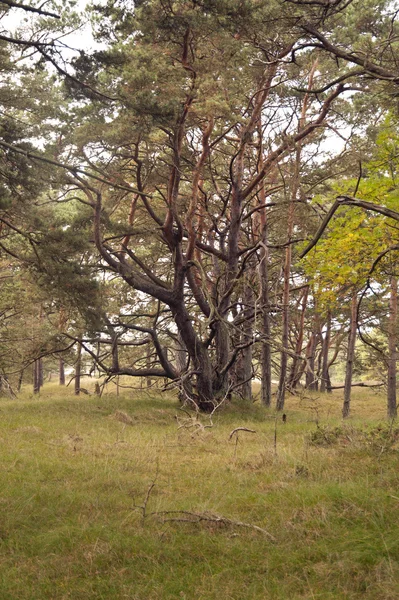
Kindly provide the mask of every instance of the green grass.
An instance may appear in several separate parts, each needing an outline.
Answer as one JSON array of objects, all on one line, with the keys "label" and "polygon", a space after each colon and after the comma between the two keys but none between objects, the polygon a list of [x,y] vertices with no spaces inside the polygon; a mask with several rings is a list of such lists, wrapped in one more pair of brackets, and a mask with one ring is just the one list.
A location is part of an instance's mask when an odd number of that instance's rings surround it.
[{"label": "green grass", "polygon": [[[394,438],[386,445],[389,429],[376,430],[376,424],[384,422],[385,400],[377,394],[354,393],[352,419],[341,429],[341,396],[288,399],[286,425],[278,419],[276,447],[274,414],[257,405],[231,405],[214,417],[212,428],[195,427],[172,399],[160,395],[74,397],[68,389],[61,394],[56,386],[48,385],[38,399],[27,393],[17,400],[0,399],[0,600],[122,599],[145,600],[358,599],[393,600],[399,598],[399,455]],[[216,515],[265,528],[276,540],[254,529],[205,521],[187,524],[184,513],[164,515],[161,511],[184,511]],[[316,421],[332,435],[328,442],[312,444],[310,438],[317,428]],[[239,432],[238,442],[228,436],[235,427],[253,428],[257,433]],[[143,517],[142,505],[154,480]],[[130,416],[130,424],[117,419],[127,419],[118,410]],[[201,418],[203,426],[210,423],[207,417]]]}]

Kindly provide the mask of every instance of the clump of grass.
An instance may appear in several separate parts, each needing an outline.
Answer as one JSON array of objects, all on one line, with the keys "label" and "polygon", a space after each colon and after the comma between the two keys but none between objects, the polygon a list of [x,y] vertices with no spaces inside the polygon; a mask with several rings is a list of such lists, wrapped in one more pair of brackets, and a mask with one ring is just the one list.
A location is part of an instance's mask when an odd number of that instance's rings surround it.
[{"label": "clump of grass", "polygon": [[365,426],[345,426],[317,425],[317,428],[308,435],[310,445],[317,446],[327,447],[335,445],[346,445],[351,444],[369,451],[380,455],[387,452],[398,449],[399,435],[399,428],[393,426],[393,423],[382,423]]},{"label": "clump of grass", "polygon": [[344,439],[348,439],[347,434],[344,428],[340,426],[333,427],[328,425],[317,425],[316,430],[311,432],[309,436],[310,443],[315,446],[329,446],[340,443]]}]

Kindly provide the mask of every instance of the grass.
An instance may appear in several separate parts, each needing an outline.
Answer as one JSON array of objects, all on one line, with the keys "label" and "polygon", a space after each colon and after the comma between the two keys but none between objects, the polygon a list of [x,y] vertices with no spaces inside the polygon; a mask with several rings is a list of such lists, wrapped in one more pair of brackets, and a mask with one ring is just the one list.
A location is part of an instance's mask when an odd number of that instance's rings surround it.
[{"label": "grass", "polygon": [[[186,414],[179,412],[175,399],[157,395],[79,397],[48,384],[38,399],[26,393],[19,400],[0,399],[0,599],[5,600],[118,599],[141,600],[261,600],[338,599],[393,600],[399,598],[399,460],[395,430],[383,424],[386,404],[380,395],[355,391],[351,419],[343,426],[340,420],[341,396],[288,400],[286,425],[258,405],[231,405],[214,417],[213,428],[194,427]],[[255,529],[203,520],[199,523],[186,522],[186,513],[160,514],[164,511],[182,511],[218,516],[264,528],[274,539]],[[238,426],[254,429],[257,433],[239,432],[229,441],[229,433]]]}]

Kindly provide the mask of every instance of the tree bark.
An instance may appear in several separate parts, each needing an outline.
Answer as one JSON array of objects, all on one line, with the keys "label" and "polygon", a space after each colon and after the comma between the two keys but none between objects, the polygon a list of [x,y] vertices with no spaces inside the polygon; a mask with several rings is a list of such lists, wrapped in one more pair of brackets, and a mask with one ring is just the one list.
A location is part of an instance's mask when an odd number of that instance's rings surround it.
[{"label": "tree bark", "polygon": [[323,393],[327,391],[331,393],[331,389],[329,385],[329,370],[328,355],[331,339],[331,326],[332,318],[331,311],[328,311],[327,318],[326,327],[326,331],[325,336],[323,341],[322,358],[322,367],[320,387],[320,391]]},{"label": "tree bark", "polygon": [[347,356],[346,367],[346,371],[344,393],[344,400],[342,412],[343,418],[347,418],[350,413],[350,406],[352,382],[353,370],[355,355],[356,329],[357,305],[357,295],[355,292],[352,297],[351,306],[350,325]]},{"label": "tree bark", "polygon": [[44,371],[43,360],[44,359],[40,358],[38,360],[38,372],[39,386],[39,390],[42,386],[43,388],[44,380]]},{"label": "tree bark", "polygon": [[388,360],[388,379],[387,402],[387,415],[389,419],[393,419],[397,417],[397,394],[396,390],[397,362],[397,324],[398,302],[398,278],[392,275],[390,285],[390,306],[389,319],[388,342],[389,353]]},{"label": "tree bark", "polygon": [[191,382],[185,375],[187,371],[188,363],[188,354],[180,335],[178,335],[178,347],[176,351],[176,369],[180,377],[182,378],[179,393],[179,401],[184,402],[188,398],[192,397],[193,390]]},{"label": "tree bark", "polygon": [[[287,383],[288,354],[284,350],[288,349],[289,335],[289,311],[290,289],[290,278],[292,254],[291,239],[293,228],[294,204],[292,199],[289,207],[288,226],[288,244],[285,251],[284,278],[282,305],[282,336],[281,340],[283,349],[281,356],[279,381],[277,395],[276,410],[280,411],[284,410],[285,398]],[[296,185],[295,192],[298,190]]]},{"label": "tree bark", "polygon": [[33,364],[33,392],[34,394],[38,394],[40,390],[40,380],[39,365],[39,361],[35,360]]},{"label": "tree bark", "polygon": [[203,342],[198,337],[194,329],[189,315],[183,303],[178,306],[174,307],[173,316],[184,344],[187,349],[196,372],[196,387],[197,397],[195,400],[199,409],[209,413],[215,407],[215,396],[218,392],[216,381],[209,353]]},{"label": "tree bark", "polygon": [[78,346],[77,351],[78,351],[77,358],[75,365],[75,370],[74,391],[75,395],[79,395],[80,393],[81,381],[81,364],[82,350],[82,346],[80,342],[78,342]]},{"label": "tree bark", "polygon": [[[267,245],[268,241],[268,227],[266,201],[265,184],[262,180],[259,189],[259,202],[262,207],[259,212],[259,221],[260,229],[259,236],[261,245],[259,255],[259,268],[261,313],[262,317],[261,328],[262,341],[261,346],[261,400],[263,405],[267,408],[271,407],[272,393],[271,380],[272,380],[271,357],[271,334],[270,313],[269,290],[269,250]],[[259,148],[258,172],[263,169],[263,151],[262,138],[263,134],[261,120],[260,118],[258,124]]]},{"label": "tree bark", "polygon": [[241,329],[241,335],[239,335],[239,343],[243,345],[250,343],[251,344],[241,350],[236,369],[237,383],[241,383],[238,389],[241,396],[247,400],[252,400],[252,385],[251,383],[253,371],[252,366],[253,348],[252,344],[253,337],[253,322],[252,317],[254,301],[254,295],[253,290],[248,281],[244,289],[243,298],[244,307],[242,312],[243,322]]},{"label": "tree bark", "polygon": [[305,385],[306,389],[314,390],[315,388],[314,358],[316,341],[314,331],[312,331],[310,335],[306,350],[306,356],[305,379]]},{"label": "tree bark", "polygon": [[24,374],[24,369],[21,369],[18,380],[17,388],[17,392],[20,392],[22,387],[23,380]]},{"label": "tree bark", "polygon": [[61,386],[65,386],[65,365],[64,360],[61,356],[60,358],[59,361],[59,385]]},{"label": "tree bark", "polygon": [[306,388],[313,391],[318,391],[318,382],[315,365],[316,365],[316,350],[318,345],[319,331],[319,316],[317,312],[316,299],[314,299],[314,308],[313,323],[312,330],[307,348],[306,356],[307,360],[306,369]]},{"label": "tree bark", "polygon": [[[302,300],[301,314],[300,318],[299,329],[295,349],[295,355],[292,362],[291,369],[288,386],[290,389],[294,390],[299,382],[305,368],[304,363],[298,369],[299,356],[302,354],[303,341],[304,339],[305,317],[309,292],[309,285],[306,285],[303,293]],[[305,361],[301,361],[302,363]]]}]

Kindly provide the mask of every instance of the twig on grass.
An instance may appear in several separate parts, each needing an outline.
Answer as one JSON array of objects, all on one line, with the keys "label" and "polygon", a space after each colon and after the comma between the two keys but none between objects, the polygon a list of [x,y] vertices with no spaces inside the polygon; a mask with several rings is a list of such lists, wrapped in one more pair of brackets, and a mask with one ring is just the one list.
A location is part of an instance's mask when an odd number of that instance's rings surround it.
[{"label": "twig on grass", "polygon": [[[234,520],[222,516],[209,513],[197,513],[189,511],[179,510],[173,511],[163,511],[151,513],[154,516],[160,517],[163,523],[171,522],[194,523],[208,522],[235,527],[241,527],[254,530],[267,536],[271,540],[275,542],[276,538],[265,529],[253,524]],[[172,515],[181,515],[181,517],[162,518],[164,514],[165,516]]]},{"label": "twig on grass", "polygon": [[142,515],[142,523],[144,524],[145,520],[148,515],[147,510],[147,506],[150,499],[151,494],[156,484],[157,479],[159,474],[159,465],[157,461],[157,466],[155,475],[153,479],[149,485],[146,492],[142,505],[138,505],[134,504],[134,509],[137,510],[141,511]]},{"label": "twig on grass", "polygon": [[180,411],[184,412],[187,416],[187,418],[180,419],[178,415],[175,415],[175,418],[178,425],[177,430],[186,429],[193,429],[195,433],[199,432],[203,432],[205,429],[209,429],[213,427],[212,414],[207,415],[210,423],[206,425],[201,422],[199,418],[199,413],[198,409],[194,414],[191,413],[183,407],[180,407]]}]

